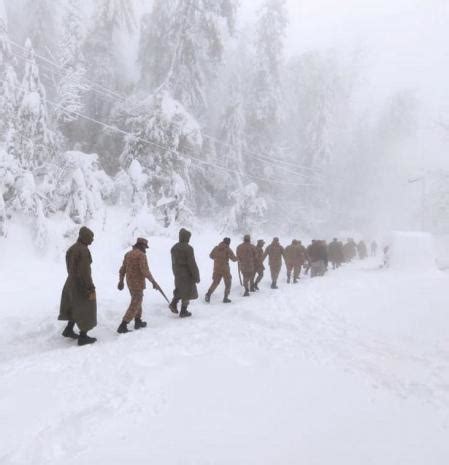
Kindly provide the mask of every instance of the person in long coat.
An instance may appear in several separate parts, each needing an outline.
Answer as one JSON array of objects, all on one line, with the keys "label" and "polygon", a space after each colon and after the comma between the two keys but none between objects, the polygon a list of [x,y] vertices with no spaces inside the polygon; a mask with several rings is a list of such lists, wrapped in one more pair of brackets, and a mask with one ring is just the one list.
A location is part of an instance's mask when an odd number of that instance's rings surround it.
[{"label": "person in long coat", "polygon": [[[79,231],[79,236],[77,242],[68,249],[66,253],[66,264],[68,275],[62,293],[58,320],[67,321],[67,325],[62,334],[64,337],[78,339],[78,345],[82,346],[96,342],[96,338],[88,336],[87,332],[94,328],[97,324],[97,310],[95,286],[92,279],[91,268],[92,259],[89,247],[92,243],[94,239],[94,233],[86,227],[81,227]],[[78,327],[80,332],[79,336],[74,330],[75,323]]]},{"label": "person in long coat", "polygon": [[211,296],[223,279],[225,286],[223,303],[231,303],[229,296],[232,284],[232,277],[229,264],[229,260],[236,262],[237,258],[230,247],[231,239],[227,237],[223,239],[223,241],[212,250],[210,254],[210,257],[214,262],[213,276],[212,277],[213,281],[205,296],[206,302],[210,302]]},{"label": "person in long coat", "polygon": [[198,299],[198,293],[196,284],[200,283],[200,273],[195,259],[194,250],[189,244],[192,233],[183,228],[179,231],[179,242],[173,246],[171,250],[172,266],[172,270],[174,275],[175,287],[173,294],[173,299],[169,306],[172,311],[177,313],[177,305],[181,300],[181,310],[179,314],[180,318],[190,317],[191,313],[187,309],[191,300]]},{"label": "person in long coat", "polygon": [[272,281],[271,288],[276,289],[278,288],[277,284],[277,280],[282,266],[282,259],[284,252],[284,248],[280,245],[278,237],[275,237],[270,245],[265,250],[263,259],[265,260],[268,255],[269,259],[269,263]]}]

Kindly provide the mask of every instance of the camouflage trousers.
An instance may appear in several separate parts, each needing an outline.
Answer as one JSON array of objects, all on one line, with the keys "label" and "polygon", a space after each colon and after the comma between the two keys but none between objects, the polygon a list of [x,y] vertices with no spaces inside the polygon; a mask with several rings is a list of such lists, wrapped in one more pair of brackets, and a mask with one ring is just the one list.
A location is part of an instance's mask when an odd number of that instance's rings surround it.
[{"label": "camouflage trousers", "polygon": [[282,265],[271,265],[270,267],[271,277],[273,282],[277,282],[278,277],[280,272],[281,266]]},{"label": "camouflage trousers", "polygon": [[263,278],[264,274],[264,270],[262,269],[260,269],[255,272],[253,277],[254,281],[254,284],[257,286]]},{"label": "camouflage trousers", "polygon": [[141,318],[142,316],[143,290],[131,290],[130,288],[131,301],[127,311],[122,320],[128,323],[136,318]]},{"label": "camouflage trousers", "polygon": [[292,273],[293,270],[293,278],[295,282],[299,278],[301,270],[301,265],[286,264],[287,271],[287,275],[288,281],[290,281]]},{"label": "camouflage trousers", "polygon": [[207,293],[210,297],[212,294],[216,289],[220,283],[223,278],[223,280],[225,285],[224,296],[226,298],[229,296],[231,288],[232,282],[232,276],[229,271],[224,271],[226,272],[214,272],[213,275],[213,281]]},{"label": "camouflage trousers", "polygon": [[243,284],[245,290],[249,290],[253,288],[254,286],[254,272],[242,272]]}]

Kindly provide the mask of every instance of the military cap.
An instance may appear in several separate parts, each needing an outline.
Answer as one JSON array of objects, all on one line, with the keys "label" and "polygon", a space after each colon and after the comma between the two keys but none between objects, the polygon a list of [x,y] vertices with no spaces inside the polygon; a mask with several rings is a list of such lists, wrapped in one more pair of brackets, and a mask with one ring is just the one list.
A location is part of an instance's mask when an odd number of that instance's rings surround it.
[{"label": "military cap", "polygon": [[146,248],[149,248],[147,239],[139,237],[136,241],[136,245],[142,245]]}]

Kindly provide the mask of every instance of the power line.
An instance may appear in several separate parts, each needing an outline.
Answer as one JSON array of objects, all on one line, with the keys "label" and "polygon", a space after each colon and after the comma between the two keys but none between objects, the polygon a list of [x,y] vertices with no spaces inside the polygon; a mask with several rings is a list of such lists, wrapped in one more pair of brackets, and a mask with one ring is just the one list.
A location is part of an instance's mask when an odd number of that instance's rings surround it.
[{"label": "power line", "polygon": [[[46,98],[42,98],[42,100],[56,108],[60,108],[67,112],[86,120],[99,125],[114,132],[122,134],[122,135],[131,136],[140,141],[147,144],[158,148],[175,155],[182,159],[188,158],[204,165],[213,167],[229,173],[236,174],[259,180],[269,184],[290,185],[297,187],[316,187],[316,184],[302,184],[273,180],[266,178],[246,173],[242,173],[216,164],[170,148],[162,145],[156,142],[145,139],[115,126],[113,126],[96,119],[72,110],[67,110],[62,106]],[[11,86],[16,88],[19,90],[23,90],[23,88],[11,84]]]},{"label": "power line", "polygon": [[[254,158],[267,163],[272,164],[277,168],[286,169],[286,167],[290,167],[288,172],[292,174],[292,168],[307,171],[316,176],[321,174],[315,169],[280,159],[274,158],[269,155],[263,153],[261,154],[245,148],[241,152],[251,155]],[[104,96],[112,100],[119,100],[123,103],[127,100],[126,96],[118,93],[94,81],[87,78],[84,78],[86,82],[99,87],[102,91],[92,88],[92,91]],[[202,133],[202,137],[222,145],[234,148],[234,146],[215,137],[204,133]],[[36,57],[51,65],[55,66],[60,72],[64,72],[64,67],[34,52],[35,57]],[[6,40],[13,45],[26,52],[29,50],[8,38]],[[301,177],[306,177],[311,176],[306,174],[293,171],[294,174]],[[33,61],[23,56],[17,55],[20,58],[31,62]],[[172,124],[179,128],[180,126],[173,122]],[[139,108],[143,105],[139,105],[134,110]]]}]

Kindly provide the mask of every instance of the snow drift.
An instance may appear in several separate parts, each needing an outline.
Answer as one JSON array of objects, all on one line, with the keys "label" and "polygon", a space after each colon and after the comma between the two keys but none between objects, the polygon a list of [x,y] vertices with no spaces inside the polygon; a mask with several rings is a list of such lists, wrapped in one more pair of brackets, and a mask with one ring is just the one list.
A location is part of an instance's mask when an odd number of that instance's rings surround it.
[{"label": "snow drift", "polygon": [[390,234],[385,243],[388,248],[387,254],[389,267],[399,270],[420,271],[433,271],[437,269],[435,248],[433,236],[429,233],[417,232],[411,232],[395,231]]}]

